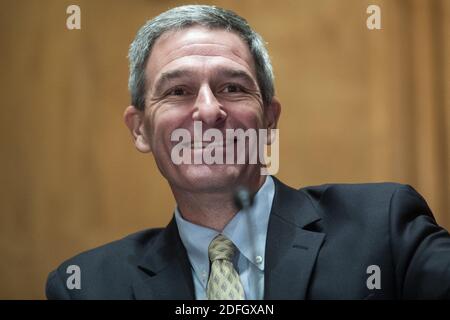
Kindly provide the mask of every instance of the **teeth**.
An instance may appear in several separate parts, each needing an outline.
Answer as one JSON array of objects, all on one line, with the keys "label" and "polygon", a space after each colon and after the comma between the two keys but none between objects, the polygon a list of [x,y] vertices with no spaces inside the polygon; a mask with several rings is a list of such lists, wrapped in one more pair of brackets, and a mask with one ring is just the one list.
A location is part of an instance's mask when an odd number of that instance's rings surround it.
[{"label": "teeth", "polygon": [[[202,149],[208,147],[212,148],[223,147],[225,143],[221,142],[216,143],[206,142],[194,142],[196,143],[191,143],[191,148],[196,149]],[[227,141],[226,140],[225,145],[228,145],[233,143],[236,141]]]}]

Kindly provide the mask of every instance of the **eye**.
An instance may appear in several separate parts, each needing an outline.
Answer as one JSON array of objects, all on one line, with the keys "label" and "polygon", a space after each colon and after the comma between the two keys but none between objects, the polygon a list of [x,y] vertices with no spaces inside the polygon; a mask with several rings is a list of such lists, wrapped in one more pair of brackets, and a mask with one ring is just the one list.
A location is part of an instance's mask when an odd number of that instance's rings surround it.
[{"label": "eye", "polygon": [[187,94],[187,92],[184,88],[178,87],[172,89],[166,94],[169,96],[182,96]]},{"label": "eye", "polygon": [[228,84],[223,90],[224,93],[234,93],[243,92],[242,87],[236,84]]}]

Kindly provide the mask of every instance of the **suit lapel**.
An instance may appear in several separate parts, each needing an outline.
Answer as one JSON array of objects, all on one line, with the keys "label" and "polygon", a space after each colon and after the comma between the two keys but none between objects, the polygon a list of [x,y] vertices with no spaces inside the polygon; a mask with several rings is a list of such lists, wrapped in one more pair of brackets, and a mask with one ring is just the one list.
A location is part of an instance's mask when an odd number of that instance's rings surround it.
[{"label": "suit lapel", "polygon": [[308,197],[302,193],[283,184],[275,178],[275,194],[269,224],[266,245],[265,280],[265,299],[305,299],[311,274],[320,248],[325,236],[323,233],[306,230],[305,227],[321,219],[320,218]]},{"label": "suit lapel", "polygon": [[146,254],[140,262],[138,266],[143,272],[143,276],[136,280],[133,284],[134,295],[136,299],[166,300],[170,299],[189,300],[194,300],[194,289],[190,264],[187,255],[186,251],[179,236],[177,227],[174,218],[164,230],[163,230],[150,248],[146,250]]},{"label": "suit lapel", "polygon": [[[320,218],[308,197],[302,193],[283,184],[274,177],[275,187],[275,194],[270,217],[266,244],[265,279],[264,299],[302,299],[306,298],[307,289],[317,256],[325,237],[324,233],[305,230],[307,226],[321,219]],[[134,295],[136,299],[145,299],[160,300],[171,299],[190,300],[195,299],[191,268],[186,251],[179,236],[177,227],[174,218],[160,234],[151,246],[146,250],[146,254],[138,265],[142,272],[142,277],[137,278],[133,284]]]}]

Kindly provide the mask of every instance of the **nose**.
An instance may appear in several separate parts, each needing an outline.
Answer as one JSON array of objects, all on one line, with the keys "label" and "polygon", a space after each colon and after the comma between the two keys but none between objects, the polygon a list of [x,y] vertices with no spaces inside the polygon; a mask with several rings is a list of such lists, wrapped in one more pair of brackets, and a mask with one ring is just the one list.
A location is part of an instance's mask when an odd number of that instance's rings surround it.
[{"label": "nose", "polygon": [[216,127],[222,123],[226,119],[227,115],[222,106],[214,94],[209,85],[203,85],[199,90],[195,103],[195,110],[193,114],[193,120],[201,121],[205,124],[211,127]]}]

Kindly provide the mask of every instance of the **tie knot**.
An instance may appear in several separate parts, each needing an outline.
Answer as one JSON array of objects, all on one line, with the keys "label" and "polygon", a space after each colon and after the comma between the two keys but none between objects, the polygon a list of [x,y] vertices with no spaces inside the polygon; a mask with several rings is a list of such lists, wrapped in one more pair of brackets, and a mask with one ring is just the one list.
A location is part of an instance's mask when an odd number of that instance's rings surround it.
[{"label": "tie knot", "polygon": [[220,234],[214,238],[211,242],[208,249],[209,258],[211,262],[221,259],[225,260],[232,261],[234,256],[236,247],[230,240],[223,235]]}]

